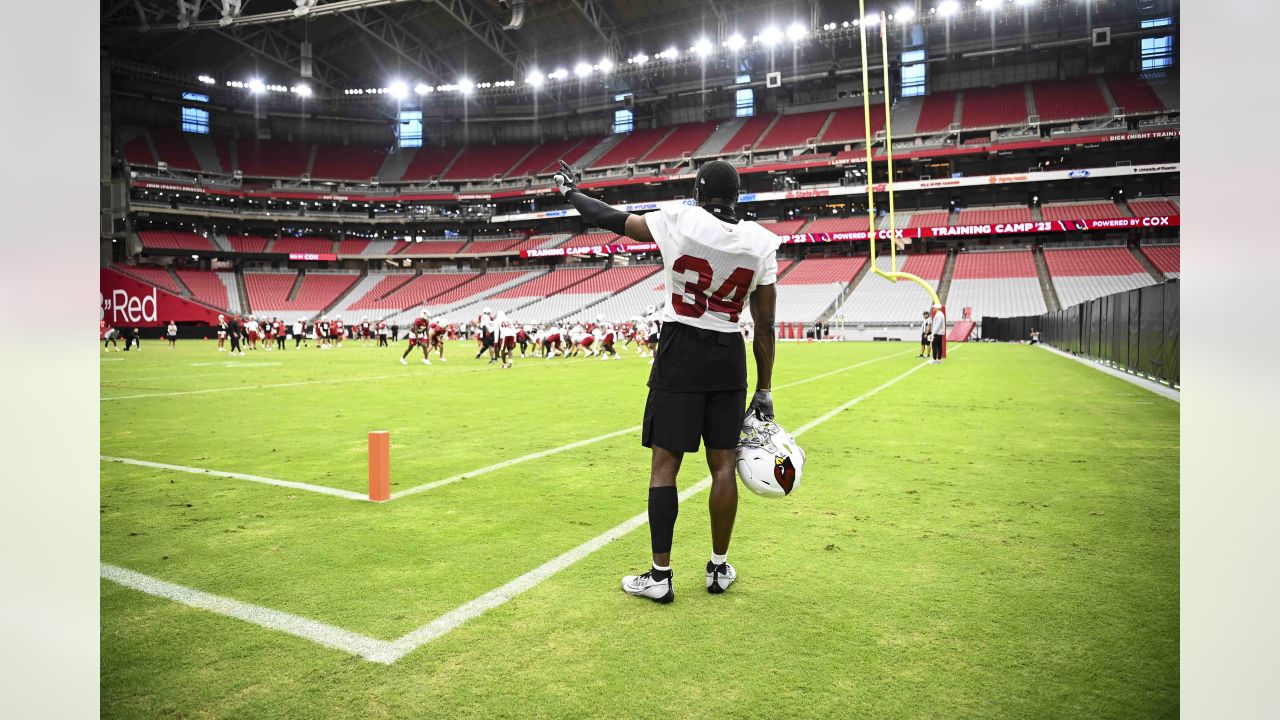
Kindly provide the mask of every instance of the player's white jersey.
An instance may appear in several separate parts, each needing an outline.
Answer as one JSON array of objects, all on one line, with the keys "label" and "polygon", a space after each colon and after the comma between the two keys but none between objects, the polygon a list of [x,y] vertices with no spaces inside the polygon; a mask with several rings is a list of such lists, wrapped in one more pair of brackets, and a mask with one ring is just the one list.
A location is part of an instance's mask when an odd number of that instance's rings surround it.
[{"label": "player's white jersey", "polygon": [[665,284],[667,292],[660,320],[664,322],[680,322],[696,327],[723,332],[737,332],[739,318],[751,294],[758,285],[775,284],[777,277],[776,249],[780,243],[779,237],[751,220],[732,224],[722,221],[698,206],[664,203],[655,211],[644,216],[663,258]]}]

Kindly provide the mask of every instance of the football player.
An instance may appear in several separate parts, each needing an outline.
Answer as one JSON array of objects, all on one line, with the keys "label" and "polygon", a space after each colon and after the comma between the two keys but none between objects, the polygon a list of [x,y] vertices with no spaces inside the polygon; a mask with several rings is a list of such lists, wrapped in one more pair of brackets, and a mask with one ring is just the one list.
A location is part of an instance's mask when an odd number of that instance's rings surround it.
[{"label": "football player", "polygon": [[754,222],[739,220],[735,209],[740,187],[738,172],[729,163],[715,159],[699,168],[694,183],[695,205],[665,203],[644,216],[622,212],[577,190],[571,169],[564,162],[553,178],[557,191],[580,213],[584,221],[644,243],[656,243],[663,260],[667,296],[659,318],[668,341],[656,348],[643,424],[642,445],[651,449],[648,507],[653,566],[646,572],[622,578],[622,589],[629,594],[666,604],[674,599],[670,550],[678,508],[676,480],[685,452],[696,452],[703,441],[713,481],[709,501],[712,542],[711,556],[706,565],[706,588],[711,593],[723,593],[736,579],[736,570],[726,561],[737,508],[736,449],[743,420],[747,383],[745,344],[738,333],[737,322],[747,301],[758,328],[753,346],[758,387],[747,410],[762,418],[772,418],[771,378],[773,369],[778,237]]},{"label": "football player", "polygon": [[217,351],[222,353],[225,349],[225,346],[228,335],[228,325],[225,316],[221,314],[218,315],[217,336]]},{"label": "football player", "polygon": [[597,324],[596,329],[599,334],[599,352],[601,360],[607,360],[611,358],[617,360],[621,359],[614,347],[616,336],[616,329],[613,324],[607,321],[603,315],[597,316]]},{"label": "football player", "polygon": [[427,352],[428,356],[431,350],[435,350],[438,352],[439,360],[443,362],[447,361],[445,354],[445,340],[447,331],[448,321],[443,318],[438,317],[430,320],[428,328],[429,336],[429,346]]},{"label": "football player", "polygon": [[420,313],[419,317],[415,318],[407,335],[408,345],[400,360],[401,364],[407,365],[407,357],[415,347],[421,347],[423,355],[423,363],[427,365],[432,364],[429,358],[430,340],[429,334],[430,330],[429,311],[424,308]]}]

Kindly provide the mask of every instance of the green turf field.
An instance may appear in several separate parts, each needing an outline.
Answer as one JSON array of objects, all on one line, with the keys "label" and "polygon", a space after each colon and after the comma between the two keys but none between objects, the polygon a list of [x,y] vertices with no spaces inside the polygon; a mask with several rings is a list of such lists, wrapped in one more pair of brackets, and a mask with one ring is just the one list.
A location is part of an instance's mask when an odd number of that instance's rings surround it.
[{"label": "green turf field", "polygon": [[[676,602],[666,607],[625,596],[619,576],[648,567],[648,531],[643,525],[388,664],[102,580],[101,692],[103,717],[370,718],[712,718],[1095,718],[1176,717],[1178,710],[1178,404],[1035,347],[964,345],[943,366],[920,366],[909,343],[780,345],[774,384],[778,421],[793,430],[879,387],[880,391],[802,434],[808,460],[799,492],[779,502],[743,493],[731,553],[740,580],[723,596],[707,595],[701,571],[710,547],[704,492],[684,502],[675,538]],[[302,489],[111,462],[101,464],[102,563],[382,641],[395,641],[645,511],[648,459],[637,430],[376,505]],[[640,425],[648,360],[523,360],[506,372],[472,359],[474,344],[452,343],[448,364],[400,366],[401,347],[218,354],[210,342],[186,341],[175,352],[150,341],[141,353],[104,353],[101,368],[102,455],[245,474],[361,493],[366,489],[366,433],[391,431],[393,492]],[[700,457],[689,456],[679,482],[687,489],[707,475]]]}]

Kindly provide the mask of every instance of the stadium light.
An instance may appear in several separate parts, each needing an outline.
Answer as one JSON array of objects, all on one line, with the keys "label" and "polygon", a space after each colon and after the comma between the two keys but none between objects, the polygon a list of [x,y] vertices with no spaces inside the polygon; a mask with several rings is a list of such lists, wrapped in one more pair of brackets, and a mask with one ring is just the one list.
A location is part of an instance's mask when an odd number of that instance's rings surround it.
[{"label": "stadium light", "polygon": [[959,2],[956,0],[944,0],[938,4],[937,10],[938,14],[943,17],[949,17],[955,15],[959,10]]},{"label": "stadium light", "polygon": [[679,50],[674,46],[668,48],[663,54],[667,59],[675,60],[679,55]]},{"label": "stadium light", "polygon": [[424,95],[432,92],[432,87],[423,83],[419,83],[415,86],[414,91],[419,95]]},{"label": "stadium light", "polygon": [[699,38],[691,48],[696,55],[703,56],[707,55],[712,52],[712,47],[709,41],[705,38]]},{"label": "stadium light", "polygon": [[614,63],[607,57],[601,59],[597,67],[601,73],[610,73],[614,67]]},{"label": "stadium light", "polygon": [[313,92],[309,85],[299,84],[292,89],[299,97],[306,98],[313,96]]},{"label": "stadium light", "polygon": [[746,42],[745,38],[741,35],[737,33],[733,33],[726,41],[726,46],[731,50],[736,52],[740,50],[745,46]]},{"label": "stadium light", "polygon": [[759,37],[761,42],[767,47],[772,47],[779,43],[783,38],[783,33],[774,26],[770,26],[761,31]]},{"label": "stadium light", "polygon": [[801,40],[808,34],[808,30],[803,26],[798,23],[794,23],[787,28],[786,37],[794,43],[797,43]]},{"label": "stadium light", "polygon": [[457,87],[464,95],[470,95],[476,86],[469,78],[463,78],[459,80]]},{"label": "stadium light", "polygon": [[591,74],[592,69],[590,65],[586,63],[580,62],[574,66],[574,74],[580,78],[584,78]]},{"label": "stadium light", "polygon": [[198,81],[205,84],[216,84],[216,80],[212,77],[208,75],[202,74],[198,76]]},{"label": "stadium light", "polygon": [[911,21],[915,16],[915,10],[908,6],[903,6],[896,11],[896,20],[902,22]]},{"label": "stadium light", "polygon": [[536,88],[541,87],[544,83],[545,79],[540,70],[534,69],[525,78],[526,83]]},{"label": "stadium light", "polygon": [[409,94],[409,90],[407,85],[404,81],[395,80],[388,87],[388,91],[396,100],[403,100],[407,98]]},{"label": "stadium light", "polygon": [[628,62],[638,65],[643,65],[649,60],[649,56],[643,53],[640,53],[628,59]]},{"label": "stadium light", "polygon": [[868,27],[874,27],[878,25],[880,21],[880,18],[879,14],[869,13],[862,19],[863,24]]},{"label": "stadium light", "polygon": [[259,79],[255,78],[248,81],[247,86],[251,93],[255,94],[259,94],[265,91],[265,84]]},{"label": "stadium light", "polygon": [[568,76],[568,71],[563,68],[558,68],[551,72],[548,76],[549,79],[558,80],[562,80]]}]

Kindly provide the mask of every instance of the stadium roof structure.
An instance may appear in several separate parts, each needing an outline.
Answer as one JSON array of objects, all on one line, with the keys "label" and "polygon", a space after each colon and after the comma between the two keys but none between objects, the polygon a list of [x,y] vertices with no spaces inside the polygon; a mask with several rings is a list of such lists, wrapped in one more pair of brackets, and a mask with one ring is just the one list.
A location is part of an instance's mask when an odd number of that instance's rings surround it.
[{"label": "stadium roof structure", "polygon": [[[227,3],[208,0],[145,2],[138,0],[107,0],[102,3],[102,46],[113,56],[178,72],[211,74],[221,77],[241,76],[265,68],[299,73],[305,42],[311,45],[313,82],[325,87],[377,83],[398,72],[447,80],[466,75],[479,78],[523,77],[534,64],[573,66],[584,59],[594,62],[610,54],[615,62],[644,48],[657,53],[674,42],[685,42],[700,30],[710,38],[739,23],[748,28],[764,23],[814,22],[819,3],[801,0],[712,0],[694,3],[677,0],[391,0],[247,0]],[[521,27],[509,28],[515,17],[513,6],[523,8]]]}]

